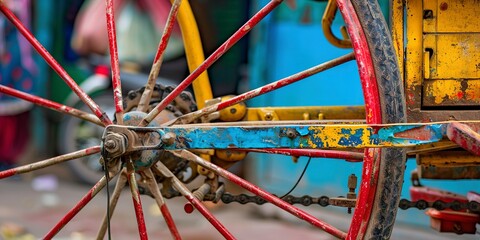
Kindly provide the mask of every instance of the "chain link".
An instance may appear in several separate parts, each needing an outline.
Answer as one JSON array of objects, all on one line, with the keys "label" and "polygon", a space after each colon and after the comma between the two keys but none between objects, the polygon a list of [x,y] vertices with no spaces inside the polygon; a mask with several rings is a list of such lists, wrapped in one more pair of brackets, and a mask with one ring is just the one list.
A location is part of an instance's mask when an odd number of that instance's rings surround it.
[{"label": "chain link", "polygon": [[[440,200],[429,202],[424,200],[414,201],[410,201],[406,199],[402,199],[399,204],[399,208],[404,210],[411,208],[416,208],[422,210],[429,208],[433,208],[439,210],[451,209],[455,211],[467,210],[473,213],[480,213],[480,203],[475,201],[463,202],[456,201],[450,202],[445,202]],[[290,204],[300,204],[304,206],[317,205],[324,207],[331,205],[329,202],[330,198],[326,196],[316,197],[306,196],[296,197],[291,195],[287,195],[281,199]],[[229,193],[224,193],[221,198],[222,202],[226,203],[226,204],[234,202],[242,204],[253,203],[260,205],[267,203],[267,201],[262,198],[258,196],[252,196],[245,194],[233,195]]]}]

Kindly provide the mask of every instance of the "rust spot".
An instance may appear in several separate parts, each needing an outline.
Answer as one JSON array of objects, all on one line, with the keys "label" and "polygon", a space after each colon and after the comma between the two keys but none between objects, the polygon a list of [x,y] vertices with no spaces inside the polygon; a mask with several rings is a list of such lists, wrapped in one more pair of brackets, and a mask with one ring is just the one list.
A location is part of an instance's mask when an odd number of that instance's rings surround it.
[{"label": "rust spot", "polygon": [[448,9],[448,4],[446,2],[442,2],[440,5],[440,10],[444,11]]}]

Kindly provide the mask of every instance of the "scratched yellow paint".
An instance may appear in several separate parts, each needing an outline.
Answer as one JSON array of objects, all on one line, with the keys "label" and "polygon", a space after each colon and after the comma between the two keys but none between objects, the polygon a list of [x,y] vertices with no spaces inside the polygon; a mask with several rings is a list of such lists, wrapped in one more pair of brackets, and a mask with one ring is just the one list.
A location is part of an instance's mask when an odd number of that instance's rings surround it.
[{"label": "scratched yellow paint", "polygon": [[464,105],[476,105],[480,104],[480,80],[435,80],[431,81],[425,81],[423,92],[424,100],[423,102],[424,106],[435,106]]},{"label": "scratched yellow paint", "polygon": [[423,0],[424,9],[432,10],[434,18],[428,21],[424,21],[424,31],[428,33],[443,33],[447,32],[452,33],[462,33],[466,32],[475,33],[473,32],[480,33],[480,17],[479,19],[480,14],[479,1],[477,0]]},{"label": "scratched yellow paint", "polygon": [[[248,108],[246,116],[243,120],[249,121],[278,120],[319,120],[318,117],[320,114],[323,118],[320,120],[327,120],[332,119],[336,120],[347,119],[351,120],[354,119],[365,119],[365,110],[364,106],[351,106],[347,107],[341,106],[302,106],[300,107],[276,107],[254,108]],[[269,114],[272,116],[270,120],[266,119]],[[308,119],[304,119],[307,115]]]},{"label": "scratched yellow paint", "polygon": [[[317,127],[310,127],[309,130],[312,134],[313,138],[312,139],[319,139],[323,144],[324,148],[341,146],[343,144],[339,142],[342,140],[346,142],[349,142],[353,136],[359,137],[359,141],[357,140],[356,142],[361,142],[364,147],[368,147],[371,139],[371,131],[368,127],[351,125],[347,127],[343,126],[343,128],[331,126],[319,128]],[[313,141],[310,139],[307,142],[308,145],[315,148],[320,147]],[[348,132],[343,129],[349,129]]]},{"label": "scratched yellow paint", "polygon": [[480,33],[461,33],[449,34],[426,34],[424,37],[424,49],[431,49],[432,53],[429,60],[429,68],[423,70],[430,73],[428,79],[480,79]]}]

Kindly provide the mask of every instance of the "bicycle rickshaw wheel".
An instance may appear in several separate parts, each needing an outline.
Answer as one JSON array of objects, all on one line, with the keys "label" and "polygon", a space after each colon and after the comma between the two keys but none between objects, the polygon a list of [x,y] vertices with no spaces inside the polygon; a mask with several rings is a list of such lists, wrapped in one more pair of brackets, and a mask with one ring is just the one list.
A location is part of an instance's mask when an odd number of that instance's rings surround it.
[{"label": "bicycle rickshaw wheel", "polygon": [[[370,124],[405,122],[405,109],[401,81],[389,32],[376,0],[338,0],[338,5],[344,17],[353,47],[358,66],[364,94],[366,115],[366,122]],[[320,228],[337,237],[353,239],[388,238],[392,231],[401,190],[405,160],[405,152],[400,149],[366,149],[364,153],[362,182],[350,228],[345,232],[334,227],[289,204],[222,169],[193,157],[211,171],[243,187],[257,195],[315,226]],[[0,1],[0,9],[22,32],[57,72],[91,109],[95,116],[55,103],[19,92],[5,86],[0,86],[0,91],[58,111],[64,112],[97,124],[107,126],[113,123],[96,104],[87,96],[82,91],[68,75],[17,20],[4,4]],[[282,2],[273,0],[254,16],[215,52],[203,62],[193,64],[198,66],[185,80],[165,97],[136,125],[147,125],[189,85],[207,69],[226,51],[258,22]],[[125,164],[131,167],[123,169],[116,187],[123,188],[129,182],[133,198],[140,238],[146,240],[147,232],[135,174],[143,174],[148,178],[153,176],[150,168],[158,167],[156,162],[141,172],[135,172],[131,160],[127,160]],[[113,82],[117,124],[123,124],[124,114],[119,77],[114,28],[113,13],[107,11],[112,62]],[[0,179],[103,151],[99,145],[40,162],[0,172]],[[44,236],[49,239],[54,236],[106,185],[107,179],[103,178]],[[231,234],[188,190],[183,188],[174,175],[169,175],[177,188],[226,239],[234,238]],[[244,94],[219,104],[202,109],[194,113],[205,113],[227,107],[236,103],[264,93],[276,88],[267,85],[256,91]],[[173,238],[178,239],[180,235],[162,197],[154,178],[156,188],[150,189],[160,208]],[[195,95],[201,90],[207,89],[207,97],[197,97],[198,102],[210,98],[208,91],[209,87],[206,82],[194,85]],[[300,77],[296,76],[280,80],[278,85],[287,85],[314,73],[307,73]],[[180,1],[173,1],[171,16],[175,16],[178,10]],[[198,37],[184,36],[184,41],[192,40],[197,41]],[[191,32],[191,22],[186,29],[182,29],[184,33]],[[354,55],[349,55],[342,60],[352,60]],[[107,0],[107,8],[111,7],[112,1]],[[156,57],[154,65],[162,59]],[[169,170],[158,171],[166,174]],[[181,11],[180,14],[191,14]]]}]

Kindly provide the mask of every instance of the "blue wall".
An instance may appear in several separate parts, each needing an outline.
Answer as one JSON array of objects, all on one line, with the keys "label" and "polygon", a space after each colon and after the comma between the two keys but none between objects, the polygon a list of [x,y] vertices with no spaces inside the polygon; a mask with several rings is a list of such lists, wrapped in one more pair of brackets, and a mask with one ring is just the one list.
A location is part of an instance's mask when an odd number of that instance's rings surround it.
[{"label": "blue wall", "polygon": [[[261,22],[260,26],[251,35],[250,70],[250,89],[255,88],[285,77],[297,72],[342,55],[351,51],[336,48],[330,45],[325,38],[321,29],[321,18],[326,3],[316,3],[312,1],[297,1],[297,8],[293,11],[284,4],[278,8],[274,14]],[[249,106],[262,106],[363,105],[363,98],[355,61],[341,66],[314,76],[285,88],[255,99],[249,102]],[[360,182],[361,170],[361,164],[331,159],[312,159],[306,174],[296,189],[292,194],[299,196],[306,194],[336,196],[345,195],[348,176],[353,173],[357,175]],[[279,195],[286,193],[294,184],[301,173],[308,159],[304,156],[295,164],[290,157],[255,154],[250,154],[249,169],[249,174],[261,186]],[[421,181],[426,185],[450,190],[462,194],[470,190],[480,191],[479,181]],[[428,225],[429,221],[422,211],[415,210],[399,211],[398,221]],[[416,165],[414,160],[410,160],[407,165],[405,182],[401,197],[409,199],[410,173]],[[338,15],[334,23],[334,29],[338,29],[344,24]],[[256,1],[253,7],[257,9],[265,5],[267,1]],[[384,12],[388,12],[388,6],[384,5]]]}]

